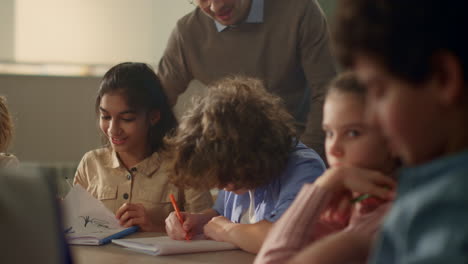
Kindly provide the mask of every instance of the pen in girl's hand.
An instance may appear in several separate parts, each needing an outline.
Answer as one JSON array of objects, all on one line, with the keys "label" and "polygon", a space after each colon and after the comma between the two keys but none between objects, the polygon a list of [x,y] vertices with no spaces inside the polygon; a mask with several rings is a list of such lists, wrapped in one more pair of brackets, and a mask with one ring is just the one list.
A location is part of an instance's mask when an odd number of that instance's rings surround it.
[{"label": "pen in girl's hand", "polygon": [[351,200],[351,203],[355,203],[360,202],[367,199],[371,197],[371,195],[369,194],[365,194],[361,195]]}]

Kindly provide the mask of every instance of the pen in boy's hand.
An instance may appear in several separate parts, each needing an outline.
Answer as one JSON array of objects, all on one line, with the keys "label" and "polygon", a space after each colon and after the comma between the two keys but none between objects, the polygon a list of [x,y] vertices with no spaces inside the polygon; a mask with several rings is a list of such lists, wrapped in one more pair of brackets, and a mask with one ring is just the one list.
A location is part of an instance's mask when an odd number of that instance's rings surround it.
[{"label": "pen in boy's hand", "polygon": [[[181,225],[183,225],[184,221],[181,214],[176,202],[175,198],[173,194],[170,194],[169,196],[172,204],[174,208],[175,212],[176,215]],[[185,240],[189,241],[190,240],[188,236],[188,234],[185,235]]]}]

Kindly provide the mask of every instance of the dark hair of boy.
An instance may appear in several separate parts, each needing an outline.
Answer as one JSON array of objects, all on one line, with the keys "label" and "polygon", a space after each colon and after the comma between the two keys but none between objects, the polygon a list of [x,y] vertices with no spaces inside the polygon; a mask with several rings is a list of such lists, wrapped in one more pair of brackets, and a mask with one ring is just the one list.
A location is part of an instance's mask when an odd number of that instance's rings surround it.
[{"label": "dark hair of boy", "polygon": [[[163,146],[163,139],[165,135],[173,130],[177,125],[177,121],[173,113],[158,77],[152,69],[145,63],[125,62],[114,66],[105,74],[101,82],[96,100],[95,109],[96,113],[99,114],[99,108],[102,97],[108,93],[119,93],[123,95],[127,98],[127,103],[130,108],[148,113],[157,109],[160,113],[160,119],[158,123],[150,128],[149,133],[149,140],[153,152],[160,150]],[[108,143],[107,137],[103,137],[103,140]]]},{"label": "dark hair of boy", "polygon": [[183,187],[202,189],[218,187],[222,188],[231,183],[237,188],[253,189],[266,184],[282,173],[294,144],[295,134],[294,119],[286,110],[280,98],[267,92],[261,82],[257,79],[241,77],[230,77],[222,80],[210,87],[207,95],[197,101],[192,109],[183,118],[179,127],[171,138],[167,138],[168,153],[171,157],[169,161],[170,178],[174,184]]},{"label": "dark hair of boy", "polygon": [[462,29],[468,22],[468,17],[466,13],[468,9],[468,0],[410,0],[341,0],[337,13],[334,27],[335,49],[338,58],[344,66],[352,66],[356,56],[364,55],[371,57],[385,67],[387,71],[403,80],[414,83],[423,82],[437,69],[437,62],[434,57],[439,52],[449,52],[458,60],[463,70],[464,79],[467,80],[468,74],[468,35]]}]

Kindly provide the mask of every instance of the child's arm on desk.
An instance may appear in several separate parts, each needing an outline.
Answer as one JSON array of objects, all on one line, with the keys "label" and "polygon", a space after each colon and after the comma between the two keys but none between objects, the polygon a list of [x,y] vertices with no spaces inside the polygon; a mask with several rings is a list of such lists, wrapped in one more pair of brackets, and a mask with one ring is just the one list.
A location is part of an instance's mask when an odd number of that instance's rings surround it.
[{"label": "child's arm on desk", "polygon": [[233,223],[223,216],[214,217],[214,218],[204,226],[204,235],[216,241],[222,241],[229,242],[237,246],[246,251],[253,253],[258,253],[267,235],[273,224],[269,221],[263,220],[253,224],[243,224]]}]

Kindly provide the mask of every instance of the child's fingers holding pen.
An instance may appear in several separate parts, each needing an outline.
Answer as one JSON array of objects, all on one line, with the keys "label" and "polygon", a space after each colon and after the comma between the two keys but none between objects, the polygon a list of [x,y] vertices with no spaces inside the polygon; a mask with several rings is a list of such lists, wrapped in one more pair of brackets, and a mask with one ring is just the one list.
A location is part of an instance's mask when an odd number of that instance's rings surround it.
[{"label": "child's fingers holding pen", "polygon": [[186,230],[184,231],[189,232],[192,228],[193,226],[192,221],[190,217],[186,217],[186,216],[184,213],[182,216],[184,220],[183,224],[182,225],[183,230]]},{"label": "child's fingers holding pen", "polygon": [[169,237],[176,240],[184,240],[187,233],[184,229],[183,226],[180,222],[175,212],[171,212],[165,221],[166,227],[166,231]]}]

